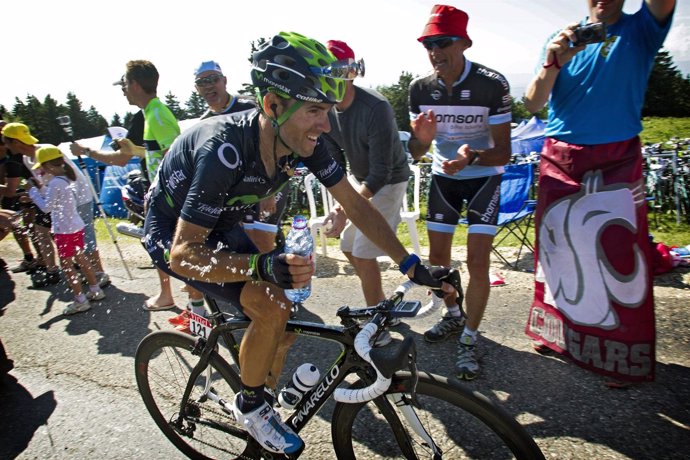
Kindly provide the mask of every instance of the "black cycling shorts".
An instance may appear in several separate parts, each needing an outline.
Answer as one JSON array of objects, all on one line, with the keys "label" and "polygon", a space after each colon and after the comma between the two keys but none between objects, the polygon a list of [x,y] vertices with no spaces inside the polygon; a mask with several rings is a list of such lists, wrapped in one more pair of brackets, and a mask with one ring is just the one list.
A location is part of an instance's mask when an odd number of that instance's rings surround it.
[{"label": "black cycling shorts", "polygon": [[428,196],[428,205],[426,218],[428,230],[446,233],[453,233],[460,219],[463,209],[463,203],[467,201],[467,213],[468,233],[475,233],[495,235],[500,201],[500,195],[501,175],[497,175],[477,178],[460,180],[452,179],[438,175],[432,175]]},{"label": "black cycling shorts", "polygon": [[[172,271],[169,264],[169,253],[177,221],[168,217],[156,216],[153,207],[147,214],[144,229],[145,236],[142,242],[153,262],[156,266],[169,275],[178,279],[188,284],[194,288],[222,302],[227,302],[242,312],[240,294],[246,282],[222,283],[223,284],[201,282],[188,279]],[[209,235],[207,245],[212,248],[242,254],[258,253],[259,251],[244,231],[242,226],[238,224],[230,230],[220,232],[214,231]]]}]

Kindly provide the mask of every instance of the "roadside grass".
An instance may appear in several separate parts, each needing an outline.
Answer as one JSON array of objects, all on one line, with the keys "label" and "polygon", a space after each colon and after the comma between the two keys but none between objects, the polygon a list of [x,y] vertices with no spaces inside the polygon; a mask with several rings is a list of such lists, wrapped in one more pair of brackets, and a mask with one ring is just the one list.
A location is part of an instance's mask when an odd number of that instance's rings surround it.
[{"label": "roadside grass", "polygon": [[[649,226],[649,232],[653,237],[654,241],[658,242],[662,242],[669,246],[684,246],[690,244],[690,224],[686,223],[677,224],[676,219],[674,214],[658,214],[655,218],[651,212],[648,216]],[[459,225],[456,230],[453,240],[453,247],[465,246],[467,243],[467,234],[465,226]],[[429,243],[424,221],[417,221],[417,230],[421,247],[428,247]],[[406,225],[401,224],[398,228],[397,236],[406,248],[411,248],[411,244],[409,235]],[[519,247],[519,241],[511,235],[503,241],[502,246],[509,247]],[[530,242],[534,240],[534,228],[529,229]]]},{"label": "roadside grass", "polygon": [[690,118],[650,117],[644,117],[642,121],[643,125],[643,131],[639,134],[643,144],[647,143],[651,144],[665,142],[673,138],[690,138]]},{"label": "roadside grass", "polygon": [[[117,233],[116,225],[121,222],[128,222],[127,219],[123,219],[108,217],[107,221],[114,236],[117,240],[118,244],[125,246],[134,245],[142,246],[138,239]],[[94,218],[97,241],[101,244],[105,242],[112,242],[111,236],[109,234],[105,219],[101,218]]]},{"label": "roadside grass", "polygon": [[[655,217],[650,211],[649,218],[649,231],[656,242],[663,242],[668,245],[684,246],[690,243],[690,224],[684,223],[678,225],[674,214],[658,213]],[[107,218],[112,230],[120,245],[141,245],[137,239],[116,233],[115,227],[118,222],[127,222],[126,219],[119,219]],[[98,241],[102,243],[111,241],[103,218],[96,218],[96,232]],[[453,240],[453,247],[465,246],[467,242],[466,226],[458,225]],[[421,247],[429,247],[429,242],[424,220],[418,220],[416,226]],[[397,235],[404,246],[408,248],[412,247],[407,225],[401,223],[397,230]],[[510,235],[501,246],[512,247],[519,247],[519,241]],[[328,238],[328,245],[336,248],[339,244],[339,240],[334,238]],[[534,240],[534,228],[529,231],[530,239]],[[289,225],[283,225],[284,233],[289,232]]]}]

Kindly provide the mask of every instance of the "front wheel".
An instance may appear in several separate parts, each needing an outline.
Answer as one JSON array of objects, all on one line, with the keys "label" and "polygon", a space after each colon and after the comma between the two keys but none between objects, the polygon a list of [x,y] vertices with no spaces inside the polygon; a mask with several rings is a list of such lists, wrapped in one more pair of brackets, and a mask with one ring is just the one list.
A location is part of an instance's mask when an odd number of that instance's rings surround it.
[{"label": "front wheel", "polygon": [[407,372],[395,373],[392,385],[385,395],[367,403],[353,404],[338,403],[333,411],[332,434],[335,452],[338,458],[350,460],[357,458],[458,459],[472,458],[491,459],[544,459],[543,454],[526,430],[512,417],[481,394],[467,389],[457,382],[436,375],[420,372],[416,393],[421,407],[414,407],[405,393],[410,389],[411,375]]},{"label": "front wheel", "polygon": [[200,459],[231,458],[247,458],[247,434],[235,426],[234,418],[224,408],[225,403],[232,404],[236,393],[240,387],[239,376],[225,360],[214,352],[210,358],[209,366],[195,381],[190,397],[181,415],[179,410],[183,394],[192,370],[199,360],[199,355],[192,354],[196,341],[192,336],[176,332],[160,331],[147,335],[138,346],[135,359],[135,370],[138,389],[150,414],[162,432],[177,448],[190,458]]}]

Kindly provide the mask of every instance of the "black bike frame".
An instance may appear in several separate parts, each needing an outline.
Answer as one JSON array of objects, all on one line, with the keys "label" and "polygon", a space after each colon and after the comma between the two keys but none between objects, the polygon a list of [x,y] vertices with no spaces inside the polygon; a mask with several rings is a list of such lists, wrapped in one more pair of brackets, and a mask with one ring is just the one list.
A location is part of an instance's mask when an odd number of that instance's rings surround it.
[{"label": "black bike frame", "polygon": [[[356,326],[356,322],[352,319],[351,327],[335,326],[309,322],[289,320],[286,326],[286,332],[309,337],[334,341],[341,345],[342,350],[338,357],[313,388],[305,394],[287,421],[296,432],[300,431],[318,412],[338,386],[348,375],[355,373],[368,385],[376,379],[375,373],[366,371],[372,369],[371,365],[358,356],[354,348],[354,338],[359,330]],[[207,367],[211,353],[215,350],[219,337],[222,336],[235,363],[239,366],[239,346],[232,332],[248,328],[251,320],[243,318],[235,318],[227,319],[212,299],[208,302],[212,311],[210,318],[214,325],[207,340],[198,339],[193,353],[200,355],[199,361],[191,372],[180,406],[180,414],[184,414],[184,409],[197,379]]]}]

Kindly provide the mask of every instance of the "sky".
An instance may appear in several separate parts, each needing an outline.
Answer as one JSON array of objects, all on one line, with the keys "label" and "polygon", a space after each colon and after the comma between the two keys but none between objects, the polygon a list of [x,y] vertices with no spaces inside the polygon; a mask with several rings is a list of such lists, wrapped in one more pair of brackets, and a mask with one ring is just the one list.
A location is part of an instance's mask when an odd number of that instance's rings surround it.
[{"label": "sky", "polygon": [[[189,1],[173,0],[119,0],[111,4],[84,0],[24,0],[17,9],[33,13],[14,18],[10,9],[3,11],[3,33],[5,44],[4,76],[0,85],[0,104],[11,110],[17,97],[23,102],[30,93],[42,100],[48,95],[65,104],[67,92],[73,92],[82,101],[84,111],[93,105],[109,122],[115,113],[135,112],[138,108],[128,105],[119,87],[111,85],[124,73],[126,62],[132,59],[147,59],[154,63],[160,74],[158,96],[162,99],[170,91],[184,104],[194,89],[193,69],[202,61],[217,60],[228,78],[228,91],[237,92],[250,77],[250,43],[261,37],[270,37],[281,31],[297,32],[325,43],[329,39],[344,40],[366,64],[366,75],[355,82],[360,86],[371,87],[395,84],[403,71],[422,76],[431,70],[425,49],[417,41],[435,1],[413,0],[351,0],[344,2],[293,0],[276,1],[216,0]],[[550,34],[587,16],[587,0],[457,0],[446,3],[466,11],[470,17],[468,31],[474,45],[465,53],[467,58],[504,73],[513,87],[513,95],[518,97],[536,66],[542,46]],[[686,0],[678,0],[672,29],[665,44],[684,75],[690,73],[690,7]],[[625,12],[638,10],[642,0],[626,0]]]}]

